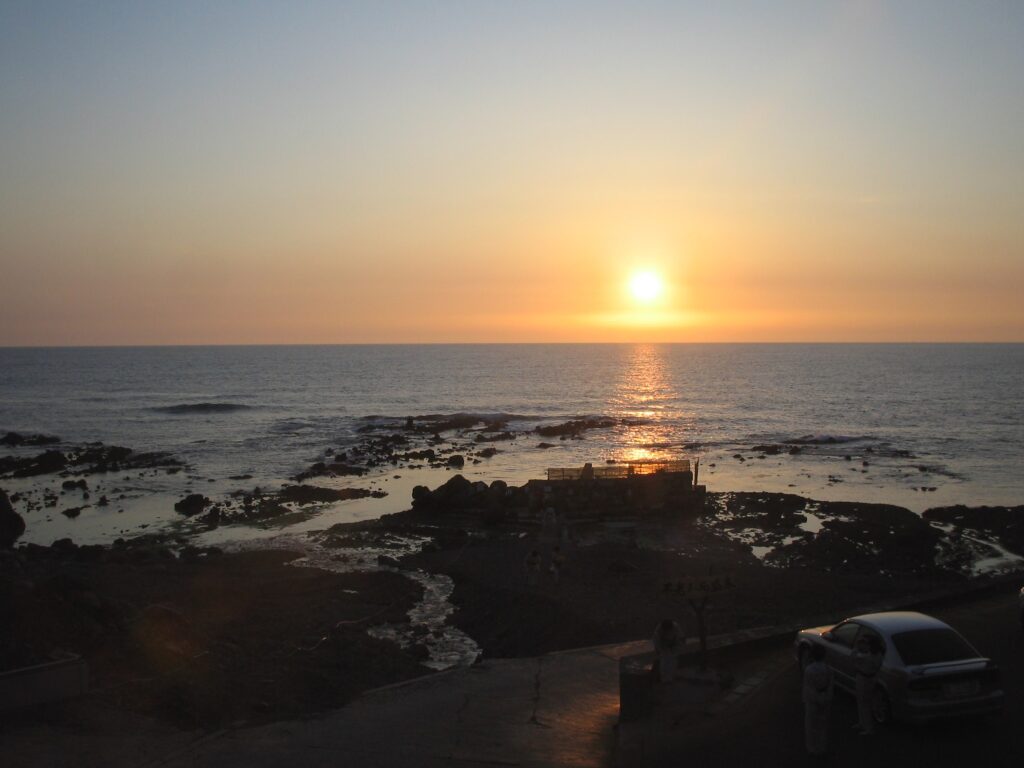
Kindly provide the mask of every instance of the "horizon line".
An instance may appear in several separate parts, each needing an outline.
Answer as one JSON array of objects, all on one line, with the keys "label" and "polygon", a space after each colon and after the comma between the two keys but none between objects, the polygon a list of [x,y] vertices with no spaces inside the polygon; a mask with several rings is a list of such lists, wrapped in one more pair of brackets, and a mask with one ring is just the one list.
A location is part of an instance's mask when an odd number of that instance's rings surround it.
[{"label": "horizon line", "polygon": [[475,346],[623,346],[646,345],[679,346],[725,346],[729,345],[768,346],[824,345],[871,346],[929,345],[938,346],[971,345],[1024,345],[1022,340],[965,340],[831,341],[471,341],[424,341],[356,342],[228,342],[206,343],[52,344],[24,344],[0,345],[0,350],[38,349],[118,349],[263,347],[322,347]]}]

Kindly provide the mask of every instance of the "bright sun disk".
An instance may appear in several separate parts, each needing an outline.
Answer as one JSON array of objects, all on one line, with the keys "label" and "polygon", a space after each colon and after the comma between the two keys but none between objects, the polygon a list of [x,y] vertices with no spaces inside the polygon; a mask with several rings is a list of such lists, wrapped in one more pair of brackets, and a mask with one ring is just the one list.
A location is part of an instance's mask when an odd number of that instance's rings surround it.
[{"label": "bright sun disk", "polygon": [[645,271],[634,274],[631,278],[629,284],[629,288],[631,293],[636,300],[643,303],[648,303],[659,297],[663,291],[664,285],[659,275],[649,271]]}]

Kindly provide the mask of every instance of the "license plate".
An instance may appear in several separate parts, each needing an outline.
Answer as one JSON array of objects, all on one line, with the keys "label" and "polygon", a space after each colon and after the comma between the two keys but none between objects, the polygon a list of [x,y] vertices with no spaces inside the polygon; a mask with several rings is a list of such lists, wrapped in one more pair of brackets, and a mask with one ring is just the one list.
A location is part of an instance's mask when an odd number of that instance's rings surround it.
[{"label": "license plate", "polygon": [[954,698],[968,696],[975,694],[979,691],[980,687],[978,680],[966,680],[947,683],[943,686],[944,693],[946,697]]}]

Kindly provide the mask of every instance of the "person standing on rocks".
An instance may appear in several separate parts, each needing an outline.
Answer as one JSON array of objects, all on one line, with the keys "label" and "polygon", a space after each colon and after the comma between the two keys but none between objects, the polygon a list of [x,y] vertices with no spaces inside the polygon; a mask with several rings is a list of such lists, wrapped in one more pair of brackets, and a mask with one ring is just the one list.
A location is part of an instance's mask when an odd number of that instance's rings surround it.
[{"label": "person standing on rocks", "polygon": [[880,640],[876,637],[869,635],[861,634],[856,643],[855,649],[852,657],[857,675],[856,694],[858,713],[858,723],[855,727],[863,737],[874,735],[875,729],[875,723],[871,709],[871,698],[875,683],[875,677],[882,665],[883,657],[883,648]]},{"label": "person standing on rocks", "polygon": [[678,656],[682,649],[684,642],[684,637],[682,631],[677,623],[671,619],[667,618],[660,622],[654,633],[653,642],[657,658],[656,664],[657,676],[660,682],[665,683],[671,682],[675,677],[678,665]]},{"label": "person standing on rocks", "polygon": [[813,756],[824,756],[828,751],[828,732],[834,679],[832,671],[825,662],[826,650],[822,645],[814,645],[810,651],[810,662],[803,672],[802,695],[805,714],[805,744],[808,753]]}]

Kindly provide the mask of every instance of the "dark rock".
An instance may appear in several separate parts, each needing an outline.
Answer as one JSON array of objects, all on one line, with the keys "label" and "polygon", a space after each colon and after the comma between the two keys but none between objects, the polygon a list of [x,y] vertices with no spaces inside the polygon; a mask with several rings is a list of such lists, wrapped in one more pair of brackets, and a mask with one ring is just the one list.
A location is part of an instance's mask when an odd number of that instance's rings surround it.
[{"label": "dark rock", "polygon": [[759,452],[769,455],[779,455],[783,449],[783,446],[775,444],[766,444],[764,445],[756,445],[751,448],[752,451]]},{"label": "dark rock", "polygon": [[81,513],[82,510],[89,505],[85,505],[80,507],[73,507],[62,510],[62,514],[71,519],[77,518]]},{"label": "dark rock", "polygon": [[442,501],[455,501],[461,499],[467,498],[471,495],[473,487],[472,483],[461,475],[455,475],[433,492],[433,496]]},{"label": "dark rock", "polygon": [[149,469],[169,465],[180,466],[180,462],[168,454],[159,452],[135,454],[131,449],[117,446],[106,446],[101,443],[90,443],[67,451],[48,450],[34,457],[22,458],[8,456],[0,459],[0,474],[7,474],[16,477],[28,477],[61,472],[66,470],[78,473],[92,473],[118,471],[130,469]]},{"label": "dark rock", "polygon": [[26,527],[24,520],[14,509],[6,493],[0,488],[0,548],[10,548],[24,532]]},{"label": "dark rock", "polygon": [[491,442],[515,440],[516,436],[512,432],[504,431],[493,434],[478,434],[474,437],[475,442]]},{"label": "dark rock", "polygon": [[537,426],[535,432],[545,437],[576,437],[586,430],[611,427],[616,426],[616,421],[612,419],[576,419],[557,425]]},{"label": "dark rock", "polygon": [[978,531],[999,541],[1005,548],[1018,554],[1024,555],[1024,506],[1008,507],[968,507],[961,505],[933,508],[924,512],[923,517],[927,520],[931,520],[954,525],[961,529],[970,529]]},{"label": "dark rock", "polygon": [[88,491],[88,485],[85,479],[81,479],[76,481],[66,480],[62,482],[62,488],[66,490],[71,490],[80,489],[84,491]]},{"label": "dark rock", "polygon": [[174,505],[175,511],[187,516],[191,516],[202,512],[205,508],[211,504],[210,499],[200,494],[196,493],[187,496]]},{"label": "dark rock", "polygon": [[355,475],[360,476],[366,474],[366,468],[362,467],[354,467],[349,464],[342,464],[338,461],[333,464],[329,464],[327,467],[330,472],[337,475]]},{"label": "dark rock", "polygon": [[322,503],[367,497],[371,495],[371,491],[360,488],[354,488],[336,489],[302,485],[291,485],[284,488],[279,495],[282,501],[300,504]]},{"label": "dark rock", "polygon": [[549,443],[545,442],[542,442],[538,443],[537,448],[541,449],[545,449],[554,448],[555,446],[556,445]]},{"label": "dark rock", "polygon": [[21,446],[41,446],[55,444],[60,442],[60,437],[37,434],[23,435],[13,432],[9,432],[0,439],[0,445],[5,445],[14,447]]},{"label": "dark rock", "polygon": [[489,447],[479,451],[478,456],[482,458],[491,458],[499,452],[497,448]]},{"label": "dark rock", "polygon": [[454,509],[470,507],[475,495],[480,492],[472,483],[461,475],[457,474],[433,491],[425,491],[414,489],[413,498],[413,507],[417,509],[435,509],[441,507]]},{"label": "dark rock", "polygon": [[346,476],[351,475],[360,476],[364,474],[366,470],[364,467],[355,466],[337,462],[328,464],[324,462],[315,462],[305,471],[296,475],[294,479],[300,482],[307,479],[320,476]]},{"label": "dark rock", "polygon": [[489,507],[503,506],[509,495],[509,489],[506,482],[499,480],[494,480],[486,491],[486,499]]},{"label": "dark rock", "polygon": [[77,560],[83,562],[103,562],[106,558],[107,552],[107,548],[102,545],[95,544],[93,545],[83,545],[78,548],[76,555]]},{"label": "dark rock", "polygon": [[70,538],[63,538],[54,541],[50,547],[52,551],[62,555],[73,554],[78,548]]},{"label": "dark rock", "polygon": [[315,477],[328,475],[329,473],[325,462],[320,461],[312,464],[304,471],[295,476],[296,481],[301,482],[306,479]]},{"label": "dark rock", "polygon": [[436,458],[436,452],[432,449],[424,449],[426,450],[414,451],[403,454],[402,458],[406,460],[431,460]]},{"label": "dark rock", "polygon": [[477,416],[472,414],[458,413],[449,416],[437,415],[431,415],[414,417],[416,422],[424,422],[415,426],[416,431],[424,432],[437,435],[442,432],[459,429],[467,429],[477,425],[482,420]]},{"label": "dark rock", "polygon": [[448,457],[447,462],[446,462],[448,466],[457,468],[461,468],[465,465],[465,460],[464,456],[457,454]]},{"label": "dark rock", "polygon": [[49,450],[37,456],[27,458],[5,457],[0,459],[0,474],[8,474],[14,477],[28,477],[59,472],[67,467],[68,459],[61,451]]}]

